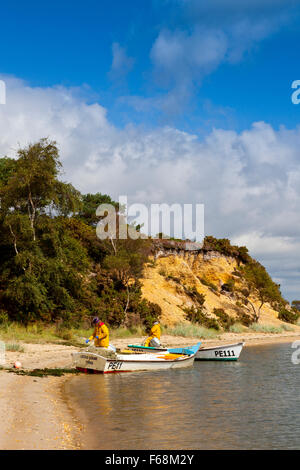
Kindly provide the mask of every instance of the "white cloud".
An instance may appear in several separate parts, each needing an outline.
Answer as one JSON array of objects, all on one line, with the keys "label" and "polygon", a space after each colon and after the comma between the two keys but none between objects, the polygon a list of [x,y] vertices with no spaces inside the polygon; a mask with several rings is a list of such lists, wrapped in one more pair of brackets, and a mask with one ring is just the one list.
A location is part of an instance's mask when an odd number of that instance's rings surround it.
[{"label": "white cloud", "polygon": [[[280,281],[286,293],[292,284],[296,290],[297,276],[290,274],[299,272],[300,264],[300,165],[298,154],[300,143],[300,128],[289,130],[282,128],[277,132],[268,124],[261,122],[240,133],[215,128],[203,141],[194,135],[169,127],[146,130],[132,125],[120,130],[109,122],[105,108],[98,104],[87,104],[79,90],[70,90],[62,87],[46,88],[31,88],[22,81],[5,77],[7,85],[7,105],[0,105],[0,155],[14,155],[18,147],[46,136],[58,142],[65,171],[64,179],[70,181],[83,192],[97,192],[108,193],[116,199],[121,194],[128,194],[129,202],[154,203],[205,203],[206,219],[206,234],[230,238],[249,246],[252,254],[262,261]],[[299,297],[294,289],[289,295]]]},{"label": "white cloud", "polygon": [[222,60],[226,54],[227,46],[227,39],[223,32],[219,30],[208,30],[205,28],[197,28],[192,34],[182,31],[172,31],[165,30],[160,33],[153,46],[151,52],[151,58],[156,67],[156,72],[160,81],[165,79],[166,83],[171,82],[175,83],[190,82],[193,77],[197,77],[202,78],[203,75],[212,71]]},{"label": "white cloud", "polygon": [[[173,0],[169,2],[173,12],[177,11],[177,19],[174,23],[173,28],[165,28],[160,31],[152,46],[150,55],[154,68],[153,73],[157,83],[168,91],[164,100],[161,96],[158,102],[163,103],[163,111],[174,114],[187,103],[197,88],[201,86],[203,77],[213,72],[223,63],[229,63],[233,64],[242,60],[247,53],[262,40],[276,32],[283,26],[295,18],[294,6],[300,3],[300,0],[225,0],[211,0],[207,1],[191,0]],[[152,99],[152,103],[155,107],[157,102]],[[151,104],[148,99],[147,106]]]},{"label": "white cloud", "polygon": [[112,79],[120,79],[126,76],[133,66],[134,62],[133,58],[129,57],[126,52],[126,49],[122,47],[119,43],[115,42],[112,45],[112,52],[113,58],[111,68],[109,74]]}]

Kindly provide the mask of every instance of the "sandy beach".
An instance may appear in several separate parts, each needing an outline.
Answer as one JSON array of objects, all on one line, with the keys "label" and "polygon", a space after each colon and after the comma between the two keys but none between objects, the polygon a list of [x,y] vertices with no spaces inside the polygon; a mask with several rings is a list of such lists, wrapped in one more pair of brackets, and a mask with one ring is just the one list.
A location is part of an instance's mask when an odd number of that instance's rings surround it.
[{"label": "sandy beach", "polygon": [[[83,426],[78,420],[64,395],[65,384],[71,379],[72,375],[42,377],[22,376],[8,370],[0,370],[0,449],[82,449],[81,434],[84,430]],[[53,344],[33,344],[23,343],[24,352],[7,352],[5,368],[11,368],[16,360],[20,360],[25,371],[39,368],[71,368],[71,352],[76,350],[76,347]],[[300,340],[300,334],[296,332],[286,332],[281,334],[247,333],[243,334],[225,333],[217,340],[204,340],[203,345],[214,345],[245,340],[247,347],[261,344],[284,343]],[[170,336],[165,335],[162,339],[164,345],[168,346],[185,345],[195,343],[196,339]],[[121,349],[128,344],[141,344],[142,337],[135,338],[116,339],[112,342]]]}]

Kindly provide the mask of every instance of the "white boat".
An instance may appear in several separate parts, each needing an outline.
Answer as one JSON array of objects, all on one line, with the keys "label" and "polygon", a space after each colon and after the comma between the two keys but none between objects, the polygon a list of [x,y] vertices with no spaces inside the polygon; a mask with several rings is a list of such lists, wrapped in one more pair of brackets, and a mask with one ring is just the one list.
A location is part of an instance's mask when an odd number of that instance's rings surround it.
[{"label": "white boat", "polygon": [[241,342],[237,343],[225,345],[210,347],[203,347],[198,350],[196,354],[195,360],[205,360],[230,361],[234,361],[238,360],[242,350],[245,343]]},{"label": "white boat", "polygon": [[77,352],[72,354],[74,366],[79,370],[84,372],[101,373],[123,372],[138,371],[149,371],[188,367],[192,366],[197,352],[200,346],[200,342],[196,345],[185,348],[179,348],[181,352],[172,353],[169,351],[163,352],[156,354],[116,354],[116,358],[112,359],[101,355],[96,352],[88,352],[90,351]]}]

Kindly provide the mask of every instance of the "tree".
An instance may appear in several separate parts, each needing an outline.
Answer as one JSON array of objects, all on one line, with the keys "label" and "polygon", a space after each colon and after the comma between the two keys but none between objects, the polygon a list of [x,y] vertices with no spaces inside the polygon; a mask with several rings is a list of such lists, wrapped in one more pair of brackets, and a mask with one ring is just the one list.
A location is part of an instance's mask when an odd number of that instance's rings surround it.
[{"label": "tree", "polygon": [[0,284],[0,303],[2,308],[9,313],[10,318],[27,323],[32,320],[39,319],[50,321],[56,318],[81,314],[84,308],[84,303],[89,304],[88,298],[93,298],[91,286],[83,281],[90,265],[87,249],[71,235],[64,222],[80,207],[80,194],[73,186],[57,180],[61,166],[56,144],[45,139],[18,151],[17,160],[0,159],[0,196],[1,200],[0,217],[0,253],[1,259]]},{"label": "tree", "polygon": [[146,240],[139,239],[135,240],[128,239],[126,240],[119,240],[119,247],[118,252],[116,252],[107,256],[104,261],[104,268],[109,271],[113,279],[126,289],[127,296],[126,303],[124,310],[124,322],[126,325],[127,317],[127,311],[129,306],[131,293],[135,288],[141,276],[142,276],[143,266],[147,258],[148,252],[147,248],[149,244]]},{"label": "tree", "polygon": [[[108,196],[100,193],[82,196],[72,185],[59,180],[61,168],[58,149],[54,142],[44,139],[17,151],[16,159],[0,158],[0,321],[4,318],[10,321],[19,321],[27,324],[32,321],[60,322],[64,325],[76,325],[96,314],[100,314],[114,326],[124,323],[129,326],[139,324],[150,325],[154,318],[159,318],[161,311],[159,307],[143,299],[139,280],[149,249],[147,240],[119,239],[119,232],[128,231],[131,227],[123,216],[124,210]],[[109,204],[116,209],[117,227],[116,240],[97,238],[95,226],[99,221],[105,227],[105,212],[97,218],[96,209],[101,204]]]},{"label": "tree", "polygon": [[[254,323],[258,321],[260,317],[262,306],[267,302],[278,302],[282,303],[283,300],[278,285],[274,283],[269,275],[261,264],[255,261],[252,262],[240,268],[240,269],[247,284],[248,291],[247,300],[250,305],[251,309],[248,308],[249,311],[253,313],[253,317]],[[260,302],[260,304],[257,308],[254,303],[250,298],[251,294],[253,297],[257,296]]]},{"label": "tree", "polygon": [[[51,216],[53,213],[67,215],[76,211],[80,205],[79,193],[72,185],[61,182],[57,179],[61,166],[59,159],[58,150],[55,142],[48,141],[47,139],[43,139],[38,142],[18,151],[18,159],[13,163],[5,158],[0,167],[0,175],[2,175],[2,183],[0,187],[1,211],[4,221],[10,232],[12,241],[15,247],[16,254],[18,254],[16,229],[20,224],[21,219],[27,217],[31,228],[32,238],[36,242],[36,224],[37,218],[43,214],[47,214]],[[25,222],[23,219],[23,225],[25,229]]]},{"label": "tree", "polygon": [[7,184],[9,177],[12,176],[16,166],[16,161],[13,159],[6,157],[0,159],[0,186],[3,185]]},{"label": "tree", "polygon": [[77,217],[84,221],[88,225],[95,227],[99,221],[99,217],[97,217],[96,212],[98,206],[102,204],[111,204],[118,212],[119,208],[119,204],[111,199],[111,197],[105,194],[98,193],[94,194],[90,194],[82,195],[82,205],[78,213]]}]

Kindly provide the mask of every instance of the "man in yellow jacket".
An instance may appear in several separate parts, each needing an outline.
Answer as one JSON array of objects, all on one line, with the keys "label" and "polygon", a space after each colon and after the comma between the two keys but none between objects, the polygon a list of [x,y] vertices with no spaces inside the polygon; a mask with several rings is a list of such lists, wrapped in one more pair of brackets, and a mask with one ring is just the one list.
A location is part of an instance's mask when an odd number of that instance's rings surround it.
[{"label": "man in yellow jacket", "polygon": [[95,347],[102,347],[107,348],[109,345],[109,331],[107,327],[104,323],[100,321],[98,317],[95,317],[92,322],[95,328],[94,329],[93,335],[87,340],[86,339],[86,343],[93,340],[94,338],[94,343]]},{"label": "man in yellow jacket", "polygon": [[150,346],[150,343],[153,338],[158,338],[156,339],[160,340],[161,334],[161,330],[160,325],[158,321],[155,321],[153,325],[150,332],[150,336],[146,339],[145,344],[146,347]]}]

